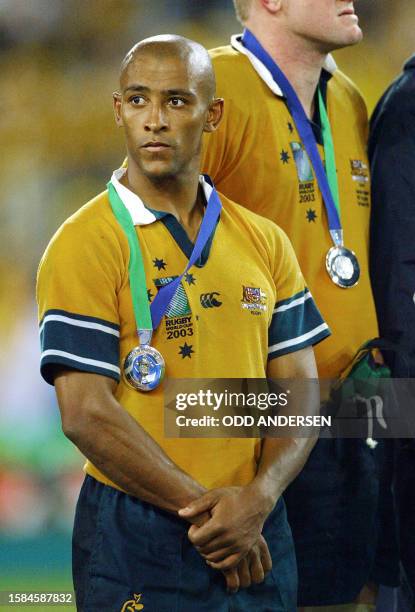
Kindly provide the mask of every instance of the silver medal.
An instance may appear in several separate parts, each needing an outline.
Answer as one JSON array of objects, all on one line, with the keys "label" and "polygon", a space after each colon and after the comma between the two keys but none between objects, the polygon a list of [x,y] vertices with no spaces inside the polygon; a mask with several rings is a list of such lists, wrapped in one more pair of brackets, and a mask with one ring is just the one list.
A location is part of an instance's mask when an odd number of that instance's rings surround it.
[{"label": "silver medal", "polygon": [[146,344],[142,344],[131,351],[127,356],[124,362],[123,373],[126,381],[132,389],[143,391],[151,391],[159,385],[164,376],[165,370],[165,362],[160,352],[156,349]]},{"label": "silver medal", "polygon": [[360,276],[360,265],[354,252],[342,246],[333,246],[328,252],[326,258],[326,269],[332,281],[337,285],[343,288],[350,288],[354,286],[358,283]]}]

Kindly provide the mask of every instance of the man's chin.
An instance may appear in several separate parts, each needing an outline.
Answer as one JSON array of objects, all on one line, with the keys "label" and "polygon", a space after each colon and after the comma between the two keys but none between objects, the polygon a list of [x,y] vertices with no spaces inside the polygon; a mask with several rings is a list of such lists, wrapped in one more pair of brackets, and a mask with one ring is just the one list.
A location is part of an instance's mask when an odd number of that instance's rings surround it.
[{"label": "man's chin", "polygon": [[363,33],[359,26],[355,25],[344,37],[344,43],[340,46],[344,47],[351,46],[360,43],[363,37]]},{"label": "man's chin", "polygon": [[335,40],[330,41],[327,45],[323,45],[321,50],[325,53],[331,53],[337,50],[358,44],[363,39],[363,34],[360,28],[356,27],[353,31],[351,31],[346,35],[344,35]]},{"label": "man's chin", "polygon": [[363,38],[363,33],[359,26],[357,24],[353,29],[350,35],[351,42],[350,43],[351,45],[359,43]]},{"label": "man's chin", "polygon": [[153,165],[150,167],[146,166],[142,166],[141,170],[145,177],[151,180],[156,181],[174,177],[176,173],[175,173],[173,168],[169,165]]}]

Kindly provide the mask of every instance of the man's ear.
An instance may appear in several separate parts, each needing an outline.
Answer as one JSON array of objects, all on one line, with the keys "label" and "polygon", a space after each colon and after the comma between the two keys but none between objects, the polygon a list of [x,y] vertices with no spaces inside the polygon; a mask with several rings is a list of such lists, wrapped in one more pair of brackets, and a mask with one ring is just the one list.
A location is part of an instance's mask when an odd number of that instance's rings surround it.
[{"label": "man's ear", "polygon": [[119,127],[123,127],[123,124],[121,114],[122,97],[121,93],[117,92],[113,92],[113,106],[116,125]]},{"label": "man's ear", "polygon": [[224,100],[221,98],[216,98],[210,103],[208,111],[207,118],[204,128],[204,132],[215,132],[220,123],[223,115],[224,104]]},{"label": "man's ear", "polygon": [[275,14],[281,10],[282,0],[259,0],[261,4],[269,13],[274,14]]}]

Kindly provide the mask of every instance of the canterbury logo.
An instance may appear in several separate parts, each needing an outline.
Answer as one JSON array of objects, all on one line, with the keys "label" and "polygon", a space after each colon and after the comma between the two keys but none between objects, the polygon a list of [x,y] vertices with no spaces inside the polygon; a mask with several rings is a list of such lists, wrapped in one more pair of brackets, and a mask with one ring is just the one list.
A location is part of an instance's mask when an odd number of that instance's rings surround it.
[{"label": "canterbury logo", "polygon": [[210,293],[200,294],[200,302],[203,307],[206,308],[218,307],[222,305],[222,302],[218,301],[215,296],[219,296],[221,294],[217,292],[214,292]]}]

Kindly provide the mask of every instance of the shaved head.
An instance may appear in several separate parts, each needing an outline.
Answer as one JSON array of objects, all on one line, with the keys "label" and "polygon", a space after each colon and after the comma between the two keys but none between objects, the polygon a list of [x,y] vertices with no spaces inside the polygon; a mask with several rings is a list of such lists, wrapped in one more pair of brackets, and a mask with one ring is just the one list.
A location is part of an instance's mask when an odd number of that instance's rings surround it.
[{"label": "shaved head", "polygon": [[159,35],[142,40],[135,44],[132,48],[126,55],[122,62],[120,70],[120,85],[122,90],[130,67],[134,64],[135,60],[139,58],[151,57],[161,61],[174,57],[179,58],[186,68],[190,78],[201,92],[208,105],[214,99],[216,86],[214,73],[210,57],[207,51],[203,46],[196,42],[181,36],[175,35]]},{"label": "shaved head", "polygon": [[124,129],[127,147],[129,175],[134,175],[136,183],[141,181],[140,176],[157,183],[173,180],[183,180],[187,176],[198,177],[203,133],[217,130],[223,111],[223,100],[215,97],[215,78],[209,54],[203,46],[184,37],[173,35],[162,35],[149,38],[137,43],[127,54],[121,64],[120,77],[120,91],[112,93],[116,124]]}]

